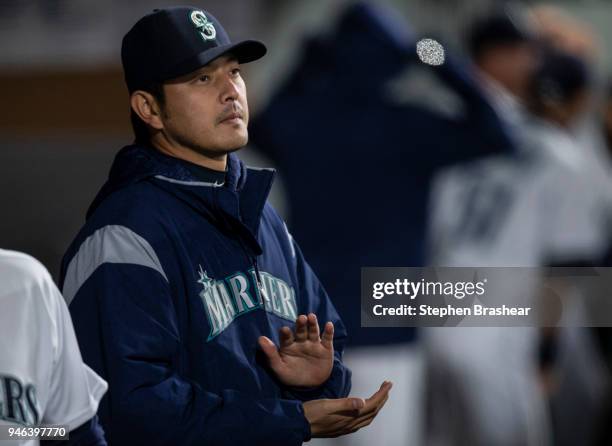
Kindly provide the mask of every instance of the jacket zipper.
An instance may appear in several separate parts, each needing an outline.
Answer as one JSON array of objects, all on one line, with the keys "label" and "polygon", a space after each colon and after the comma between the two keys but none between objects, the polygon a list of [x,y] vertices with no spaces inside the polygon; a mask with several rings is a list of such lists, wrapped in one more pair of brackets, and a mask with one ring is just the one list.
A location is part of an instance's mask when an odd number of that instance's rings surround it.
[{"label": "jacket zipper", "polygon": [[263,291],[263,287],[260,272],[258,266],[257,258],[253,257],[252,259],[255,271],[256,281],[257,281],[257,285],[261,293]]},{"label": "jacket zipper", "polygon": [[257,257],[250,254],[244,243],[240,237],[241,236],[236,236],[237,239],[246,257],[249,262],[253,267],[255,272],[255,278],[256,284],[261,295],[263,291],[263,285],[259,268],[258,266]]},{"label": "jacket zipper", "polygon": [[[236,238],[238,241],[249,263],[253,266],[255,273],[255,279],[260,295],[263,293],[263,285],[260,273],[256,256],[251,255],[249,251],[246,247],[240,235],[236,234]],[[213,202],[215,207],[219,212],[221,218],[224,224],[231,228],[232,226],[225,217],[222,210],[220,210],[216,199],[216,195],[217,191],[213,189],[213,195],[215,199]]]}]

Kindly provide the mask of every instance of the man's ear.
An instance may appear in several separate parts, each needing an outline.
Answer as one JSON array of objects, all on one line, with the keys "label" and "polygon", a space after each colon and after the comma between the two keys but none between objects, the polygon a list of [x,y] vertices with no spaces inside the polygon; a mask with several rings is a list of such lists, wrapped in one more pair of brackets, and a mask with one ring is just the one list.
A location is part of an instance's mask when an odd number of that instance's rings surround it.
[{"label": "man's ear", "polygon": [[148,92],[140,90],[136,90],[131,94],[130,99],[131,109],[138,115],[141,120],[150,126],[155,129],[160,130],[164,128],[160,107],[156,99]]}]

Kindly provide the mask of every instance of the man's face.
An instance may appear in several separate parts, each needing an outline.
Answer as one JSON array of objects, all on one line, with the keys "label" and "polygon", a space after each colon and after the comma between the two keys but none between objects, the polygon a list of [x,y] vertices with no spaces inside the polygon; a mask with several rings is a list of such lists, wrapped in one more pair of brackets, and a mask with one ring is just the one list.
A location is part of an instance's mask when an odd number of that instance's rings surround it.
[{"label": "man's face", "polygon": [[245,146],[248,140],[247,126],[249,117],[245,83],[241,76],[238,62],[230,56],[224,56],[191,73],[172,80],[164,84],[165,103],[162,111],[163,131],[169,141],[208,156],[223,155]]},{"label": "man's face", "polygon": [[537,50],[529,43],[501,45],[488,50],[482,61],[481,68],[511,92],[520,98],[525,99],[528,97],[529,82],[537,67],[538,55]]}]

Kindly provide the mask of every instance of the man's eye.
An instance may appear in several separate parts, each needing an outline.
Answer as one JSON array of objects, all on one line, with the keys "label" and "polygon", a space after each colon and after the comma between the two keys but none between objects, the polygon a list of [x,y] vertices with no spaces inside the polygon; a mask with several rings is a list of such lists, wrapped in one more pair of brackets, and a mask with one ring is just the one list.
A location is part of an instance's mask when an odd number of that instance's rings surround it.
[{"label": "man's eye", "polygon": [[203,82],[208,82],[210,80],[210,76],[206,75],[201,75],[198,77],[198,81]]},{"label": "man's eye", "polygon": [[241,69],[239,68],[235,68],[231,70],[231,74],[234,76],[239,76],[241,73]]}]

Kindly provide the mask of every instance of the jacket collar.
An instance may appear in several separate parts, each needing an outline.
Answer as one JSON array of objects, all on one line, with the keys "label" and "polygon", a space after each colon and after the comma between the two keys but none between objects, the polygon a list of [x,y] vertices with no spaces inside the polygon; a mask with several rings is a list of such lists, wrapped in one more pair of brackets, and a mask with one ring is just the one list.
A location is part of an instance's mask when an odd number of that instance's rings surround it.
[{"label": "jacket collar", "polygon": [[223,220],[228,218],[235,224],[243,224],[253,236],[257,234],[262,211],[270,191],[274,175],[274,169],[248,169],[235,154],[229,154],[226,181],[223,186],[198,181],[180,160],[164,154],[151,147],[136,145],[130,145],[121,149],[116,156],[110,171],[108,179],[92,203],[87,213],[88,219],[104,200],[114,192],[135,183],[153,179],[178,198],[188,202],[191,206],[208,215],[223,212]]}]

